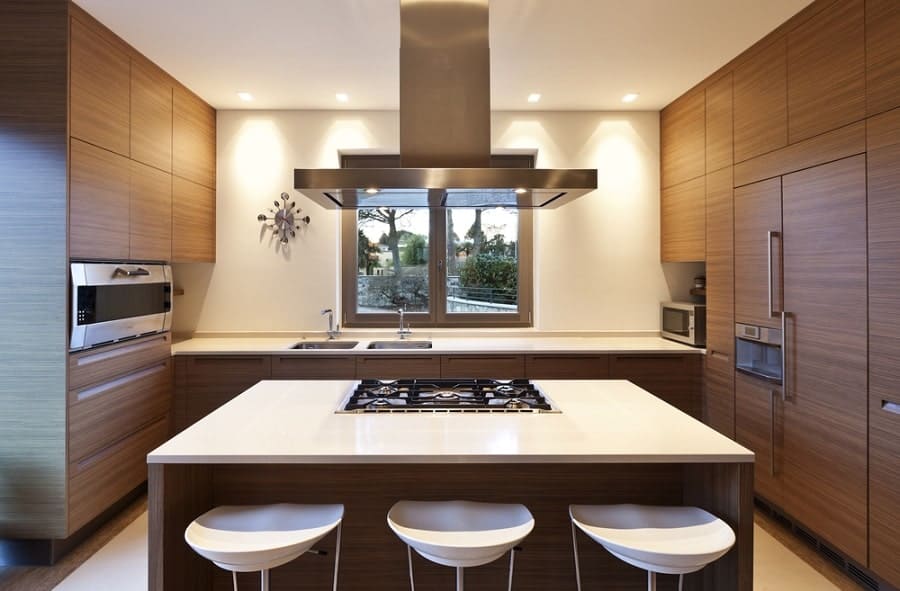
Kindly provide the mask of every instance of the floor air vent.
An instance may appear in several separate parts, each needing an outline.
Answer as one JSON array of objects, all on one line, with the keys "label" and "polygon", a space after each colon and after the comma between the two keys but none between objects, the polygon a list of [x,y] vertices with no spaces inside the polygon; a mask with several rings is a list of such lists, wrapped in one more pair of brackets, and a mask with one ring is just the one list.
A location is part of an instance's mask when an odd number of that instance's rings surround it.
[{"label": "floor air vent", "polygon": [[879,583],[873,578],[861,569],[851,563],[847,563],[846,571],[850,577],[867,589],[874,591],[879,591]]}]

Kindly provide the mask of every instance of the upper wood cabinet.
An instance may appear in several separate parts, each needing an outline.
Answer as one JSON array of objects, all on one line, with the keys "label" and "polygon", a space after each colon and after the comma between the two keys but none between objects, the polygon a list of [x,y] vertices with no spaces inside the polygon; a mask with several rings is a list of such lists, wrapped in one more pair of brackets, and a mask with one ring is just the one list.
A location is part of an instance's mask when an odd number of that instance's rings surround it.
[{"label": "upper wood cabinet", "polygon": [[702,89],[690,93],[678,99],[665,108],[660,115],[661,173],[661,186],[665,188],[702,176],[705,172],[705,95]]},{"label": "upper wood cabinet", "polygon": [[703,261],[706,254],[705,235],[705,178],[701,176],[693,180],[663,189],[661,193],[661,261],[668,262]]},{"label": "upper wood cabinet", "polygon": [[173,181],[172,204],[172,262],[214,262],[216,250],[215,205],[215,190],[199,184],[174,176]]},{"label": "upper wood cabinet", "polygon": [[733,75],[729,73],[711,84],[706,89],[706,105],[705,109],[706,123],[706,172],[710,173],[732,165],[733,161]]},{"label": "upper wood cabinet", "polygon": [[171,172],[172,168],[172,83],[166,74],[152,63],[134,56],[131,62],[131,158],[164,171]]},{"label": "upper wood cabinet", "polygon": [[168,173],[135,161],[131,161],[130,192],[130,258],[136,260],[169,261],[172,257],[172,176]]},{"label": "upper wood cabinet", "polygon": [[130,154],[129,126],[130,114],[130,63],[128,54],[121,48],[110,43],[78,20],[71,18],[70,47],[70,131],[72,136],[126,156]]},{"label": "upper wood cabinet", "polygon": [[184,88],[175,86],[173,96],[173,160],[172,169],[174,174],[209,188],[215,188],[216,172],[216,113],[214,109]]},{"label": "upper wood cabinet", "polygon": [[815,15],[788,34],[788,102],[789,142],[793,143],[865,118],[866,105],[864,0],[842,0]]},{"label": "upper wood cabinet", "polygon": [[866,25],[866,84],[867,114],[872,115],[900,106],[900,44],[897,40],[900,36],[900,3],[895,0],[866,0],[865,11]]},{"label": "upper wood cabinet", "polygon": [[73,138],[70,144],[69,232],[69,254],[73,258],[120,260],[129,259],[130,160],[120,155]]},{"label": "upper wood cabinet", "polygon": [[739,162],[785,146],[787,142],[787,45],[785,37],[780,37],[757,51],[736,67],[733,73],[734,141],[734,161]]}]

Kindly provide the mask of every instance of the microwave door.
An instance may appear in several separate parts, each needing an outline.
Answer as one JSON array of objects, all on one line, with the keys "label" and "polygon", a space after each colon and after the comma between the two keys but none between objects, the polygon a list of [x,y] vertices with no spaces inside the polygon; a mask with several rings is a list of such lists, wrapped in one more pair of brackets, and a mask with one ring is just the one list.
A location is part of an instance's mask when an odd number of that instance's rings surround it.
[{"label": "microwave door", "polygon": [[664,308],[662,315],[662,330],[669,333],[686,337],[690,337],[690,315],[688,311],[669,308]]}]

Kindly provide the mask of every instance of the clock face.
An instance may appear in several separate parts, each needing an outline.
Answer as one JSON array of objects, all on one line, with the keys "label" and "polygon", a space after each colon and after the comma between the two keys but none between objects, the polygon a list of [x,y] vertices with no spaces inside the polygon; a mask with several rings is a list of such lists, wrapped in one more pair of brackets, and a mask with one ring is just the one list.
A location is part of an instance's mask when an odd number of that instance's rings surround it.
[{"label": "clock face", "polygon": [[271,208],[268,209],[268,215],[264,213],[258,215],[257,220],[261,222],[265,222],[267,226],[273,230],[275,236],[280,236],[280,243],[287,244],[290,237],[294,237],[300,228],[299,223],[308,224],[310,220],[309,216],[299,217],[301,209],[296,206],[296,202],[289,202],[289,196],[286,192],[281,194],[282,203],[275,201],[273,202],[275,209]]}]

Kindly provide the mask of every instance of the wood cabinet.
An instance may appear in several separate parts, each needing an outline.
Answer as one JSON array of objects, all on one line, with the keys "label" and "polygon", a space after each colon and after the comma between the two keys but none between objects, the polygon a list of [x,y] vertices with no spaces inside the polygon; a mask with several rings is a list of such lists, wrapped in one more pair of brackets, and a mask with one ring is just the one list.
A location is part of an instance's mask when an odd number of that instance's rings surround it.
[{"label": "wood cabinet", "polygon": [[175,175],[209,188],[215,188],[216,174],[216,113],[214,109],[186,89],[176,85],[173,94],[173,157],[172,170]]},{"label": "wood cabinet", "polygon": [[867,303],[866,157],[856,156],[785,176],[783,180],[784,308],[787,312],[785,387],[786,394],[784,438],[784,505],[788,512],[859,563],[865,565],[867,558]]},{"label": "wood cabinet", "polygon": [[900,45],[897,41],[900,36],[900,4],[894,0],[866,0],[865,6],[866,64],[866,90],[867,114],[871,116],[900,106]]},{"label": "wood cabinet", "polygon": [[788,141],[793,143],[865,118],[866,108],[866,77],[864,0],[844,0],[833,4],[829,9],[821,11],[788,33],[787,70],[788,98]]},{"label": "wood cabinet", "polygon": [[604,354],[564,354],[543,353],[525,355],[525,375],[530,379],[605,379],[609,377],[609,356]]},{"label": "wood cabinet", "polygon": [[701,419],[701,356],[694,354],[616,354],[610,356],[610,379],[626,379],[643,388],[695,418]]},{"label": "wood cabinet", "polygon": [[782,310],[782,275],[781,254],[782,244],[781,177],[739,187],[734,190],[734,291],[735,295],[734,312],[736,322],[777,328],[781,325],[778,315],[770,312]]},{"label": "wood cabinet", "polygon": [[130,199],[130,164],[128,158],[73,138],[70,147],[69,230],[69,253],[72,258],[119,260],[128,259],[130,250],[129,221]]},{"label": "wood cabinet", "polygon": [[131,58],[131,71],[130,142],[132,159],[167,172],[172,172],[172,124],[173,114],[172,99],[173,85],[170,78],[156,66],[148,61],[136,56]]},{"label": "wood cabinet", "polygon": [[172,262],[215,262],[216,244],[216,213],[215,190],[176,176],[173,178],[172,215]]},{"label": "wood cabinet", "polygon": [[356,375],[356,360],[354,356],[348,355],[322,355],[310,356],[288,355],[277,355],[272,357],[272,379],[354,379]]},{"label": "wood cabinet", "polygon": [[708,351],[704,359],[702,411],[702,416],[705,423],[727,437],[735,438],[736,405],[735,400],[735,377],[734,360],[716,351]]},{"label": "wood cabinet", "polygon": [[524,356],[520,355],[483,354],[467,355],[457,354],[453,355],[441,355],[441,378],[486,378],[509,379],[522,378],[526,377]]},{"label": "wood cabinet", "polygon": [[667,106],[660,114],[661,185],[665,188],[702,176],[705,172],[705,96],[703,90],[690,92]]},{"label": "wood cabinet", "polygon": [[238,355],[222,356],[201,356],[178,356],[175,360],[175,431],[180,432],[261,380],[271,378],[272,374],[271,358],[267,355],[251,356]]},{"label": "wood cabinet", "polygon": [[707,174],[733,165],[733,74],[729,72],[718,80],[709,84],[706,88],[705,103],[705,141],[706,169]]},{"label": "wood cabinet", "polygon": [[737,372],[734,377],[736,414],[735,429],[735,440],[756,454],[754,466],[754,485],[756,493],[769,502],[781,507],[785,505],[782,477],[784,469],[784,406],[781,386],[763,381]]},{"label": "wood cabinet", "polygon": [[702,176],[681,184],[664,188],[661,193],[661,261],[668,262],[704,261],[706,252],[705,245],[705,178]]},{"label": "wood cabinet", "polygon": [[112,43],[77,19],[72,18],[70,29],[70,135],[89,143],[126,156],[130,153],[129,127],[130,123],[130,59],[124,48]]},{"label": "wood cabinet", "polygon": [[441,358],[437,355],[359,355],[357,359],[357,379],[392,379],[415,378],[435,378],[441,376]]},{"label": "wood cabinet", "polygon": [[787,123],[787,40],[782,36],[757,49],[735,68],[733,73],[734,143],[734,159],[736,163],[785,146],[788,138]]},{"label": "wood cabinet", "polygon": [[172,178],[171,174],[132,160],[130,164],[130,200],[129,231],[130,239],[129,258],[133,260],[149,260],[168,261],[172,259]]},{"label": "wood cabinet", "polygon": [[868,190],[868,265],[869,287],[868,299],[869,361],[869,524],[870,567],[896,587],[900,587],[900,514],[900,392],[900,109],[895,109],[868,120],[867,186]]}]

